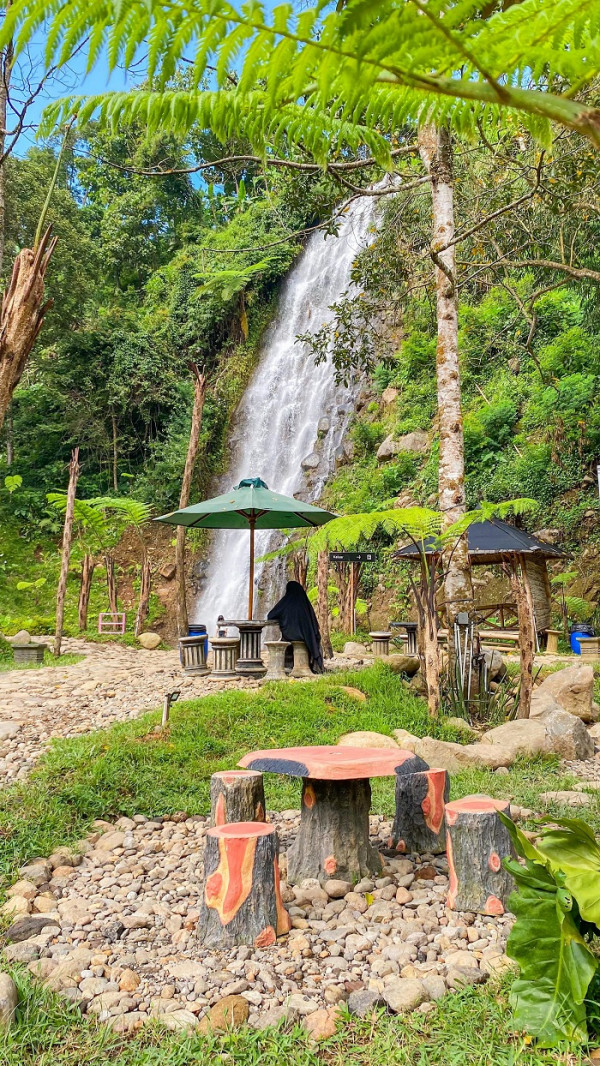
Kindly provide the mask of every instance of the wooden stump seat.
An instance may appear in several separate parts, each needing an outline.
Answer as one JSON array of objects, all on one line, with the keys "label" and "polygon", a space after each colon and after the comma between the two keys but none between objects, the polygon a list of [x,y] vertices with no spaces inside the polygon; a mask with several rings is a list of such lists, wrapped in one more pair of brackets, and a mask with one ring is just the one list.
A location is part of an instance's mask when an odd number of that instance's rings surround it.
[{"label": "wooden stump seat", "polygon": [[503,866],[503,859],[515,855],[508,831],[498,817],[497,811],[509,814],[509,801],[494,799],[484,795],[475,795],[447,803],[445,809],[447,854],[449,869],[449,888],[447,905],[451,910],[467,911],[489,915],[500,915],[504,913],[508,897],[514,886],[513,879]]},{"label": "wooden stump seat", "polygon": [[389,846],[402,853],[443,853],[446,849],[446,836],[444,814],[449,795],[450,780],[448,772],[443,769],[432,768],[418,772],[397,775],[395,790],[395,817]]},{"label": "wooden stump seat", "polygon": [[204,885],[198,929],[198,936],[205,948],[226,949],[241,945],[263,948],[274,944],[278,936],[288,932],[292,924],[281,898],[278,858],[278,839],[274,826],[258,822],[225,823],[210,829],[207,833],[204,860]]},{"label": "wooden stump seat", "polygon": [[234,822],[265,822],[265,802],[263,776],[259,771],[234,769],[215,773],[211,777],[210,789],[211,807],[211,825],[216,826]]}]

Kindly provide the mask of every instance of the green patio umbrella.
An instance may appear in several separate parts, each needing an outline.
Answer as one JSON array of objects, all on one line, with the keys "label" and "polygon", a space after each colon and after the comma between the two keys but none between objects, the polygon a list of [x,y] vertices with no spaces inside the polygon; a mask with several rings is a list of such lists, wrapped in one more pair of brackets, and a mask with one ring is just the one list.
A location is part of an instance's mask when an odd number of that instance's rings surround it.
[{"label": "green patio umbrella", "polygon": [[323,525],[337,516],[321,508],[269,490],[266,484],[259,478],[245,478],[229,492],[214,498],[159,517],[156,521],[193,528],[232,529],[250,529],[250,570],[248,620],[253,618],[254,547],[255,530],[287,528],[315,527]]}]

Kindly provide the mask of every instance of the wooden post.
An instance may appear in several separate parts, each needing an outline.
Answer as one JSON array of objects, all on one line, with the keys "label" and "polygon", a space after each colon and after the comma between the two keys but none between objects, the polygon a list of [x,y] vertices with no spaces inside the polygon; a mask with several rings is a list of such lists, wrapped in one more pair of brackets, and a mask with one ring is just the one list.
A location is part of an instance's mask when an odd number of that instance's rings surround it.
[{"label": "wooden post", "polygon": [[251,770],[231,770],[212,774],[210,785],[211,811],[211,824],[216,826],[237,822],[265,822],[265,798],[262,772]]},{"label": "wooden post", "polygon": [[227,823],[213,828],[207,832],[204,859],[205,878],[198,929],[198,935],[205,949],[226,949],[243,944],[258,948],[264,948],[274,944],[277,937],[289,931],[292,923],[281,899],[278,859],[278,838],[273,826],[258,822]]},{"label": "wooden post", "polygon": [[87,627],[89,603],[93,574],[95,567],[95,562],[94,558],[91,554],[86,553],[82,563],[82,567],[78,611],[78,629],[83,632]]},{"label": "wooden post", "polygon": [[525,573],[522,557],[518,557],[508,563],[512,590],[516,601],[519,626],[520,678],[519,706],[517,712],[517,718],[526,719],[530,717],[531,701],[533,689],[533,670],[535,651],[535,624],[533,614],[531,597],[527,590],[524,577]]},{"label": "wooden post", "polygon": [[508,831],[497,816],[498,811],[509,814],[509,802],[479,795],[447,803],[445,809],[447,854],[449,869],[449,888],[447,905],[451,910],[467,911],[490,915],[503,915],[509,894],[514,886],[513,880],[502,864],[502,859],[515,856]]},{"label": "wooden post", "polygon": [[395,817],[390,845],[400,852],[420,854],[425,852],[442,853],[446,850],[446,836],[444,818],[445,805],[449,800],[450,778],[446,770],[433,768],[424,771],[396,776],[395,796],[396,800]]},{"label": "wooden post", "polygon": [[134,630],[136,637],[140,634],[143,628],[148,615],[151,586],[151,565],[150,561],[147,557],[142,561],[140,577],[140,591],[138,609]]},{"label": "wooden post", "polygon": [[75,500],[77,483],[80,471],[78,459],[79,453],[78,447],[73,450],[69,467],[69,481],[63,534],[61,568],[57,593],[56,627],[53,652],[56,657],[60,656],[64,618],[64,604],[66,592],[73,526]]},{"label": "wooden post", "polygon": [[114,558],[109,553],[104,557],[107,586],[107,592],[109,611],[115,616],[118,612],[118,601]]},{"label": "wooden post", "polygon": [[[179,510],[188,506],[194,470],[199,443],[206,389],[206,377],[195,364],[190,363],[189,367],[194,376],[194,397],[191,427],[179,500]],[[177,526],[175,555],[177,590],[177,627],[179,636],[187,636],[189,627],[188,622],[185,569],[185,546],[186,526]]]}]

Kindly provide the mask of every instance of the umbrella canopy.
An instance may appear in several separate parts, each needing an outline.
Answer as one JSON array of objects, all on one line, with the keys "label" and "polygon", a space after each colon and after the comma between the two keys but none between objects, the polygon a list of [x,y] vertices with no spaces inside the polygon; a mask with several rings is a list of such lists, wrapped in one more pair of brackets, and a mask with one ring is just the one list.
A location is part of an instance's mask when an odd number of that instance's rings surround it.
[{"label": "umbrella canopy", "polygon": [[232,529],[250,529],[249,619],[252,619],[253,609],[254,560],[254,530],[287,528],[318,527],[338,516],[317,506],[271,491],[260,478],[245,478],[230,491],[214,498],[159,517],[156,521],[193,528]]}]

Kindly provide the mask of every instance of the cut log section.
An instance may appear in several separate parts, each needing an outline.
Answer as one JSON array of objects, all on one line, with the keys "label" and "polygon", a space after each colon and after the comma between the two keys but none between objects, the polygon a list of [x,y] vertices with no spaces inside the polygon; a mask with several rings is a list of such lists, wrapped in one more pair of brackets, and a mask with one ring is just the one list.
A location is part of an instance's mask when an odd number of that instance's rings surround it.
[{"label": "cut log section", "polygon": [[369,841],[369,813],[371,802],[371,787],[368,779],[345,780],[340,781],[303,778],[300,827],[296,839],[288,851],[288,882],[297,884],[306,878],[317,878],[322,881],[334,878],[353,882],[373,874],[379,876],[382,868],[382,857]]},{"label": "cut log section", "polygon": [[443,853],[446,849],[446,835],[444,817],[445,805],[449,798],[450,779],[446,770],[433,768],[420,772],[396,776],[395,801],[395,818],[389,845],[399,852],[420,854],[426,852],[436,854]]},{"label": "cut log section", "polygon": [[198,930],[198,936],[205,948],[226,949],[240,945],[264,948],[274,944],[277,937],[289,931],[292,923],[281,899],[278,859],[278,839],[274,826],[256,822],[241,822],[217,826],[209,830],[206,836],[204,863],[205,878]]},{"label": "cut log section", "polygon": [[263,776],[260,772],[251,770],[231,770],[212,774],[210,786],[211,810],[211,825],[216,826],[238,822],[265,822],[265,802]]},{"label": "cut log section", "polygon": [[446,804],[445,810],[447,854],[449,869],[449,889],[447,905],[451,910],[466,911],[490,915],[500,915],[504,913],[508,897],[514,886],[514,881],[503,865],[503,858],[515,856],[508,831],[497,816],[497,812],[509,813],[509,801],[498,800],[482,795],[464,797]]}]

